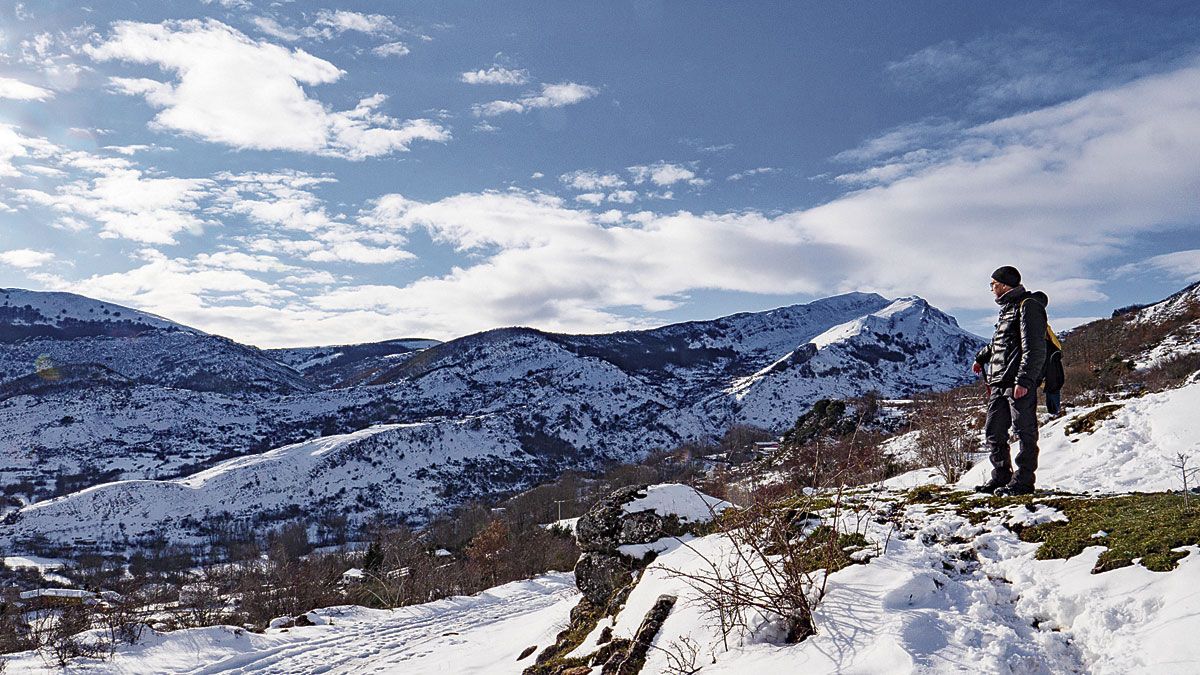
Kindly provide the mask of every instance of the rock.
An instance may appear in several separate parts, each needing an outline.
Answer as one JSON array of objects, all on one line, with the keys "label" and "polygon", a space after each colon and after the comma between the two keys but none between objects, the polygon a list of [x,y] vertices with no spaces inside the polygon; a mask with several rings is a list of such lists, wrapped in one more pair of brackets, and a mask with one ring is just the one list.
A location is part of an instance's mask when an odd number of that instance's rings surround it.
[{"label": "rock", "polygon": [[[728,504],[682,485],[670,484],[654,486],[639,485],[620,488],[599,501],[577,521],[576,534],[579,547],[584,552],[575,568],[576,583],[581,592],[596,606],[620,605],[624,600],[617,595],[633,581],[633,572],[649,562],[649,556],[635,559],[619,551],[620,546],[650,544],[665,538],[685,535],[696,525],[711,519],[712,504],[719,510]],[[638,508],[643,504],[649,504],[645,509]]]},{"label": "rock", "polygon": [[632,580],[632,566],[630,562],[619,555],[595,552],[589,552],[582,555],[574,570],[577,587],[589,601],[598,606],[606,606],[617,590],[629,584]]},{"label": "rock", "polygon": [[651,645],[677,600],[677,596],[664,594],[659,596],[655,603],[646,614],[633,639],[624,653],[615,652],[604,663],[602,670],[603,675],[636,675],[640,673]]},{"label": "rock", "polygon": [[285,629],[295,626],[295,618],[288,616],[278,617],[271,620],[268,625],[268,628],[277,629]]},{"label": "rock", "polygon": [[575,666],[561,671],[560,675],[589,675],[593,669],[588,666]]},{"label": "rock", "polygon": [[614,553],[619,546],[651,543],[666,537],[679,536],[689,532],[697,525],[711,520],[713,514],[730,505],[726,502],[703,494],[691,487],[680,484],[642,485],[620,488],[598,502],[579,519],[576,526],[576,537],[581,550]]}]

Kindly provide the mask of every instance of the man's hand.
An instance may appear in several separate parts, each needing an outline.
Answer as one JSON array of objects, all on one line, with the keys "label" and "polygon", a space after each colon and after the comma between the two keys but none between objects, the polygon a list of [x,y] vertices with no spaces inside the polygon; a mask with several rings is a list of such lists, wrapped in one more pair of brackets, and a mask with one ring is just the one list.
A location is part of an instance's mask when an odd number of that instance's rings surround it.
[{"label": "man's hand", "polygon": [[1013,398],[1018,399],[1022,398],[1028,393],[1028,389],[1026,387],[1019,385],[1015,385],[1013,392]]},{"label": "man's hand", "polygon": [[973,373],[978,374],[982,374],[982,366],[977,362],[973,362],[972,369]]}]

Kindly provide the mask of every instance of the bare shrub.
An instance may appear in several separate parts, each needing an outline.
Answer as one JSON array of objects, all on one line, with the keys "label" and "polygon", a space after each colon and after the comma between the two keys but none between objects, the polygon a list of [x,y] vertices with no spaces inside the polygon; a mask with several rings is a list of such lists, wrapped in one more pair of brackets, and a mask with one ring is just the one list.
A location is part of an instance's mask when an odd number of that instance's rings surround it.
[{"label": "bare shrub", "polygon": [[84,634],[91,626],[91,619],[88,609],[80,603],[64,603],[56,618],[50,622],[41,642],[41,651],[50,657],[57,666],[65,669],[72,659],[79,657],[99,658],[110,654],[110,645],[97,636]]},{"label": "bare shrub", "polygon": [[812,612],[824,597],[828,574],[848,563],[844,549],[847,540],[838,528],[838,497],[834,504],[834,515],[825,523],[813,513],[813,502],[759,502],[743,509],[727,509],[715,522],[718,535],[727,541],[720,554],[709,556],[684,542],[701,560],[699,569],[692,571],[666,569],[668,575],[681,579],[698,593],[697,601],[720,632],[725,650],[729,649],[729,637],[737,632],[754,632],[763,627],[763,622],[776,624],[785,643],[798,643],[817,632]]},{"label": "bare shrub", "polygon": [[970,401],[965,399],[961,390],[949,392],[928,394],[918,399],[913,407],[912,428],[918,432],[917,455],[922,465],[934,467],[947,483],[955,483],[972,466],[972,455],[979,451],[979,440],[971,425]]}]

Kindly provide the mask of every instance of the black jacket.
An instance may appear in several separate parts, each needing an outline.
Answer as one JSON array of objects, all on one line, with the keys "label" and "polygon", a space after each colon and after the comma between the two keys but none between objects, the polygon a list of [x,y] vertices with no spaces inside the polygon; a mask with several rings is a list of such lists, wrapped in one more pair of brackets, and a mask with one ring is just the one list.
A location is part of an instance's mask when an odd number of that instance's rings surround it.
[{"label": "black jacket", "polygon": [[1035,388],[1041,378],[1047,354],[1046,340],[1047,320],[1045,307],[1036,300],[1030,299],[1031,293],[1022,286],[1017,286],[996,301],[1002,306],[992,341],[977,354],[976,361],[983,367],[986,382],[993,387],[1007,388],[1018,384],[1031,390]]}]

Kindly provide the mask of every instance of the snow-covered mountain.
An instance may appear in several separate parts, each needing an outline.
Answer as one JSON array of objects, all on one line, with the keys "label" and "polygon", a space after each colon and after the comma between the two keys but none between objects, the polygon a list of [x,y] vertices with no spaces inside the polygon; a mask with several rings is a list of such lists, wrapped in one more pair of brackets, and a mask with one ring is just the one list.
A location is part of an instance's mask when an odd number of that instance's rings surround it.
[{"label": "snow-covered mountain", "polygon": [[[174,518],[174,494],[242,519],[257,513],[335,511],[386,497],[379,509],[418,518],[425,509],[517,489],[561,470],[636,459],[647,452],[718,435],[734,422],[783,429],[819,398],[852,396],[873,388],[892,396],[967,382],[966,358],[982,341],[917,297],[893,302],[874,294],[853,293],[770,311],[605,335],[564,335],[523,328],[496,329],[442,343],[408,339],[368,345],[263,351],[86,298],[52,293],[65,308],[28,291],[11,295],[32,307],[47,326],[54,315],[140,317],[120,338],[102,332],[103,324],[64,335],[29,335],[4,343],[0,364],[0,425],[8,432],[0,442],[14,460],[0,470],[11,494],[30,504],[10,518],[32,519],[55,513],[74,513],[84,531],[126,502],[144,504],[144,517],[126,519],[126,537],[169,516],[197,531],[194,521]],[[338,448],[363,445],[356,432],[397,440],[419,428],[428,433],[461,433],[461,455],[442,457],[420,452],[416,443],[371,441],[382,455],[329,451],[327,460],[310,467],[303,443],[327,442]],[[271,485],[288,475],[304,488],[237,492],[205,487],[203,499],[185,488],[198,471],[219,469],[233,485],[260,485],[262,468],[270,465]],[[118,482],[51,502],[38,501],[108,482]],[[403,490],[386,487],[390,479],[407,483]],[[103,525],[96,537],[112,535]]]},{"label": "snow-covered mountain", "polygon": [[[36,374],[38,380],[53,381],[59,377],[58,368],[82,364],[97,364],[133,381],[183,389],[241,394],[285,394],[315,390],[300,374],[254,348],[172,322],[144,312],[67,293],[43,293],[13,289],[0,289],[0,383]],[[9,395],[21,393],[10,386]]]},{"label": "snow-covered mountain", "polygon": [[309,381],[324,388],[343,387],[372,381],[382,373],[396,366],[422,350],[438,345],[439,341],[425,339],[404,338],[382,342],[320,347],[270,349],[265,351],[269,356],[303,374]]},{"label": "snow-covered mountain", "polygon": [[749,376],[735,380],[729,388],[704,403],[712,411],[715,402],[730,405],[732,417],[740,422],[767,428],[780,428],[796,419],[786,401],[849,397],[875,391],[888,398],[904,397],[920,391],[951,388],[964,382],[973,356],[980,346],[978,338],[960,328],[954,318],[934,308],[921,298],[913,296],[899,299],[876,311],[831,328]]}]

